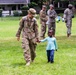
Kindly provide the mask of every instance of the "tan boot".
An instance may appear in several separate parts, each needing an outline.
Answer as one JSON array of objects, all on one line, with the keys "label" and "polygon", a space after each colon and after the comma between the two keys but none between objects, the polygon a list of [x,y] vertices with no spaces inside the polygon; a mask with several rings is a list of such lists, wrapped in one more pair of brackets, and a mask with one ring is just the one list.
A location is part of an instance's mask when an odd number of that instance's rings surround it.
[{"label": "tan boot", "polygon": [[29,66],[30,64],[30,62],[28,62],[27,61],[26,66]]}]

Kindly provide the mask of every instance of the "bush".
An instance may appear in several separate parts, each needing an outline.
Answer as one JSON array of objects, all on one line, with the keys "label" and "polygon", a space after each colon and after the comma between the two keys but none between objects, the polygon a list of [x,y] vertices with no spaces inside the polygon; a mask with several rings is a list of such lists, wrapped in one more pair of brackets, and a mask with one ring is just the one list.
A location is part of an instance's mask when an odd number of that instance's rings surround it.
[{"label": "bush", "polygon": [[39,5],[34,2],[32,2],[28,4],[29,8],[32,8],[37,6]]},{"label": "bush", "polygon": [[28,6],[25,6],[21,7],[21,10],[28,10],[30,8]]},{"label": "bush", "polygon": [[17,11],[13,11],[14,16],[20,16],[22,14]]},{"label": "bush", "polygon": [[0,18],[2,15],[2,9],[0,9]]},{"label": "bush", "polygon": [[21,8],[22,12],[22,16],[28,15],[26,14],[29,12],[26,12],[30,9],[29,8],[28,6],[24,6]]}]

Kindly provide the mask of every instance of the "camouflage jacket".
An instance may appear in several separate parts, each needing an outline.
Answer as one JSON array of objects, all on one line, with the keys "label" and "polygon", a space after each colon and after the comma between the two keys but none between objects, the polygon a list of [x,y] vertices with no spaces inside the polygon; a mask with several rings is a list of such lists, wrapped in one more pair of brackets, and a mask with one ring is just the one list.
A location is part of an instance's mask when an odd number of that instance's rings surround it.
[{"label": "camouflage jacket", "polygon": [[51,22],[55,22],[55,18],[57,17],[57,14],[55,10],[54,9],[52,10],[49,9],[47,12],[48,18],[49,16],[48,20],[49,24]]},{"label": "camouflage jacket", "polygon": [[42,21],[46,22],[47,20],[47,18],[46,11],[41,10],[40,13],[40,21]]},{"label": "camouflage jacket", "polygon": [[19,37],[20,37],[21,32],[22,30],[22,37],[29,38],[29,39],[38,38],[38,27],[37,22],[35,18],[31,19],[30,19],[26,16],[22,17],[22,19],[20,21],[20,26],[17,32],[16,36]]},{"label": "camouflage jacket", "polygon": [[63,17],[64,15],[64,20],[71,20],[73,15],[73,11],[71,9],[67,8],[68,9],[65,9],[64,13]]}]

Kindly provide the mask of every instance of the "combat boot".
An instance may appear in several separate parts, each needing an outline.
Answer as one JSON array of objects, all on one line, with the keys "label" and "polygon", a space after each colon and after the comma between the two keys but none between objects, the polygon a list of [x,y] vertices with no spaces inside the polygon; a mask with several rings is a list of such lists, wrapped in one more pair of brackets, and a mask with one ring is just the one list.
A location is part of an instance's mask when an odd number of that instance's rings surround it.
[{"label": "combat boot", "polygon": [[67,37],[70,37],[70,34],[67,34]]},{"label": "combat boot", "polygon": [[27,61],[26,66],[29,66],[30,64],[30,62],[28,62]]}]

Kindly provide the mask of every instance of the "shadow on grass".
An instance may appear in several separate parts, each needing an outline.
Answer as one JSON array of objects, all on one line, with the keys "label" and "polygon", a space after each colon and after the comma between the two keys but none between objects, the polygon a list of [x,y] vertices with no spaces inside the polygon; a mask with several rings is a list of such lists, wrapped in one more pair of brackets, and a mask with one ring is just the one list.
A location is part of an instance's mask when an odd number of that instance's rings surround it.
[{"label": "shadow on grass", "polygon": [[59,40],[70,39],[76,39],[76,35],[73,35],[69,37],[65,36],[57,36],[55,37]]},{"label": "shadow on grass", "polygon": [[25,66],[25,63],[13,63],[12,66],[15,67],[21,66]]}]

